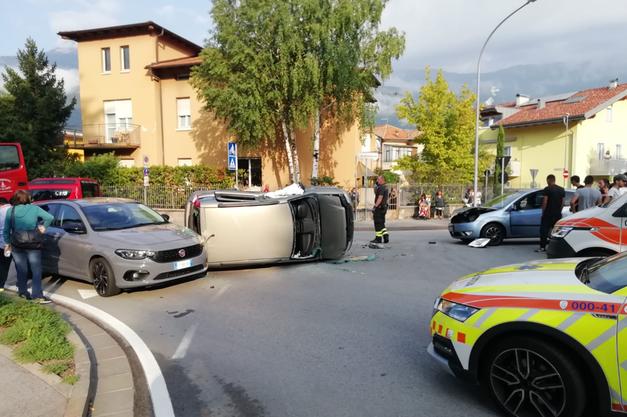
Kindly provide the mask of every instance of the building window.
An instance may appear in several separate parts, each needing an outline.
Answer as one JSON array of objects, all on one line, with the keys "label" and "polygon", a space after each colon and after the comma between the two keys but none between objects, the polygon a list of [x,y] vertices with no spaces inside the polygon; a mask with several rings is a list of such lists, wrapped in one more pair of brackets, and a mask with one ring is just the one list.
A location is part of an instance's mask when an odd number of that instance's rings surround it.
[{"label": "building window", "polygon": [[604,143],[598,143],[597,146],[597,150],[598,160],[602,160],[604,159],[605,151]]},{"label": "building window", "polygon": [[620,144],[618,144],[616,145],[615,158],[618,160],[622,159],[622,145]]},{"label": "building window", "polygon": [[177,130],[187,130],[191,129],[191,117],[190,98],[177,98]]},{"label": "building window", "polygon": [[105,73],[110,73],[111,69],[111,61],[110,48],[103,48],[101,49],[102,61],[102,72]]},{"label": "building window", "polygon": [[608,108],[607,106],[606,117],[606,122],[611,123],[613,120],[613,106],[609,106]]},{"label": "building window", "polygon": [[505,146],[503,149],[503,156],[507,156],[511,157],[511,146]]},{"label": "building window", "polygon": [[123,46],[121,47],[120,48],[120,53],[121,71],[130,71],[130,51],[129,46]]},{"label": "building window", "polygon": [[262,185],[262,166],[260,158],[238,158],[238,170],[243,170],[244,174],[240,176],[238,180],[240,185],[246,188],[261,187]]},{"label": "building window", "polygon": [[412,148],[408,147],[401,147],[385,145],[384,148],[385,152],[384,153],[384,162],[394,162],[405,156],[410,156],[412,153]]},{"label": "building window", "polygon": [[133,121],[131,100],[112,100],[104,102],[105,122],[104,128],[105,142],[108,143],[117,143],[122,142],[129,137],[129,133],[133,130],[132,121]]},{"label": "building window", "polygon": [[118,165],[121,167],[130,168],[134,167],[135,163],[134,159],[120,159]]},{"label": "building window", "polygon": [[178,158],[178,166],[192,166],[192,159],[190,158]]}]

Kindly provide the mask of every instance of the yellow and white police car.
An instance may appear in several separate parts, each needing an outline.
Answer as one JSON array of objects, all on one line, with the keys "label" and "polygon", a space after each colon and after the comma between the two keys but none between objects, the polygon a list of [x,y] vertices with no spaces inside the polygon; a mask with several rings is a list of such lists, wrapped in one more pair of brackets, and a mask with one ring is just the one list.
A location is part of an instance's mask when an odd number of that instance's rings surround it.
[{"label": "yellow and white police car", "polygon": [[495,268],[463,277],[449,286],[436,301],[430,327],[432,342],[427,349],[431,355],[458,376],[470,377],[485,387],[496,402],[508,415],[519,417],[584,417],[627,412],[627,252],[607,258],[565,259],[550,261],[537,261]]}]

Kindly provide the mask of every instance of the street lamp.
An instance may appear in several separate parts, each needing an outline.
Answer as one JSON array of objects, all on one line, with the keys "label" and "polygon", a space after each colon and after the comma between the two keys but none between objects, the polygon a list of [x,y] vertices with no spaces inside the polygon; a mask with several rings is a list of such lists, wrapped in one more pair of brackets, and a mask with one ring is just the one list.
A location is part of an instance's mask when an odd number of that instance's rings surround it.
[{"label": "street lamp", "polygon": [[480,109],[480,68],[482,56],[488,43],[494,34],[502,25],[502,24],[519,11],[531,3],[535,2],[537,0],[527,0],[523,5],[519,7],[504,18],[492,31],[487,38],[482,47],[477,62],[477,72],[476,77],[477,81],[476,94],[476,114],[475,135],[474,170],[474,189],[473,200],[474,198],[473,206],[477,206],[478,181],[479,159],[479,131]]}]

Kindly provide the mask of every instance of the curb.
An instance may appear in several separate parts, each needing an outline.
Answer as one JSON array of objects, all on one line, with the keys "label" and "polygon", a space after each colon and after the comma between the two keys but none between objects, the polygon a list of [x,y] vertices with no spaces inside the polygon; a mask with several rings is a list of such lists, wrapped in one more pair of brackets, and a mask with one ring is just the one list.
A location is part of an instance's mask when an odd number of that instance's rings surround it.
[{"label": "curb", "polygon": [[170,397],[164,377],[158,364],[151,351],[142,339],[127,325],[118,319],[107,313],[95,307],[77,300],[62,295],[54,294],[47,294],[52,300],[60,305],[71,309],[83,315],[97,324],[102,327],[110,329],[126,342],[134,351],[139,361],[147,382],[154,414],[155,417],[175,417]]},{"label": "curb", "polygon": [[[45,295],[58,304],[74,311],[93,321],[102,328],[109,329],[130,346],[134,352],[139,362],[144,374],[151,400],[154,417],[175,417],[170,397],[164,377],[158,364],[153,354],[143,340],[127,325],[118,319],[98,308],[66,296],[55,294],[45,293]],[[17,292],[17,287],[11,285],[10,289]]]},{"label": "curb", "polygon": [[71,387],[71,392],[66,407],[64,417],[86,416],[89,406],[89,394],[91,382],[91,361],[85,344],[73,327],[67,339],[75,346],[74,360],[75,368],[75,372],[79,377],[78,381]]}]

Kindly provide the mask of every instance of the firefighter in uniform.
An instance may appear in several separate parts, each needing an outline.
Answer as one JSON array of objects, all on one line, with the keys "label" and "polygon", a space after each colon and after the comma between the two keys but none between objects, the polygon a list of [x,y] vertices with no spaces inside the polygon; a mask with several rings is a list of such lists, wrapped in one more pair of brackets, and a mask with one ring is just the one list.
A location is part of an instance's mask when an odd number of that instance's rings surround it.
[{"label": "firefighter in uniform", "polygon": [[383,176],[378,176],[375,188],[375,202],[373,210],[373,216],[375,231],[375,239],[370,242],[374,243],[389,243],[389,235],[385,226],[385,219],[388,206],[388,199],[389,191]]}]

